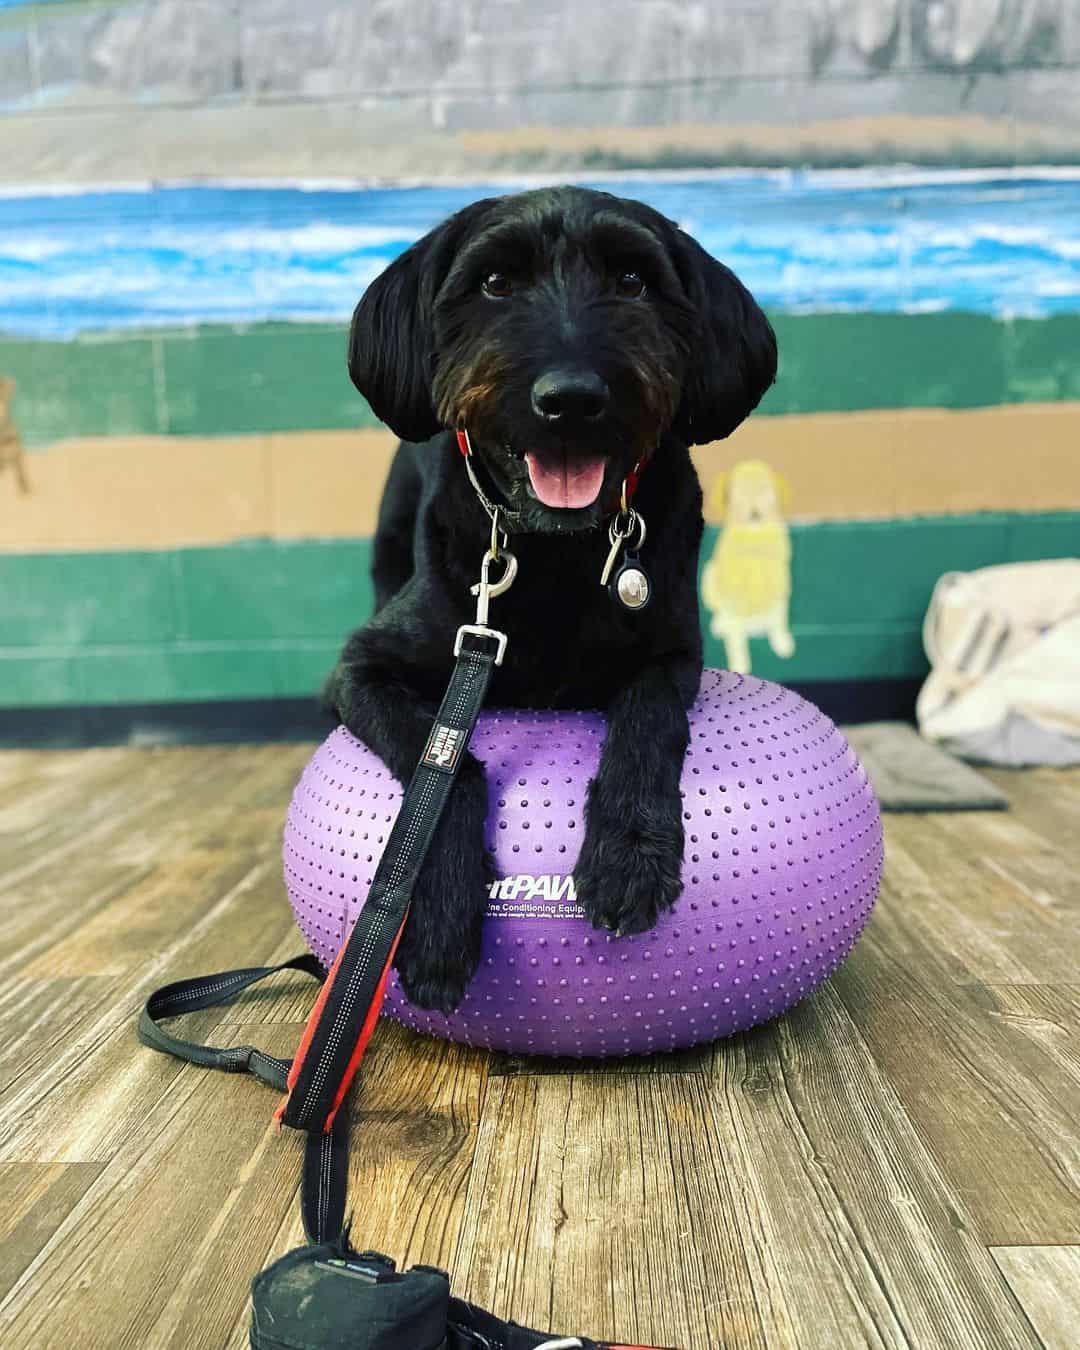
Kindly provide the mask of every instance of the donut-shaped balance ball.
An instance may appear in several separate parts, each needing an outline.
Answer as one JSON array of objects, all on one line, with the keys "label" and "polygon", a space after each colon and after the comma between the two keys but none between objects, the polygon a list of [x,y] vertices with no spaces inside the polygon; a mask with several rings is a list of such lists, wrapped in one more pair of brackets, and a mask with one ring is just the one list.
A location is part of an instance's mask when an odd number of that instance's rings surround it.
[{"label": "donut-shaped balance ball", "polygon": [[[416,1008],[406,998],[395,973],[388,982],[384,1012],[414,1029],[492,1049],[525,1054],[599,1056],[668,1050],[722,1037],[780,1014],[826,979],[851,950],[876,900],[883,858],[880,812],[866,774],[843,736],[821,711],[788,689],[756,678],[707,669],[690,716],[691,737],[681,779],[685,836],[682,896],[647,933],[620,938],[593,928],[576,902],[572,874],[581,843],[587,785],[596,772],[605,732],[605,718],[596,712],[494,710],[482,714],[470,747],[486,767],[490,798],[487,838],[499,877],[486,900],[480,964],[464,999],[451,1016]],[[332,963],[364,902],[403,794],[379,758],[340,727],[318,748],[293,795],[284,833],[285,879],[298,924],[321,962]]]}]

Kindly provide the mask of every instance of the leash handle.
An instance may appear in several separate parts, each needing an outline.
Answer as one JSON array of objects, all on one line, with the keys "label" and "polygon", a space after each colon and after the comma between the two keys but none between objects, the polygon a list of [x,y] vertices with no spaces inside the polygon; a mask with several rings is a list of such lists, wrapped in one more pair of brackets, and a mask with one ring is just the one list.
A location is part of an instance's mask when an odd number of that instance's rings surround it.
[{"label": "leash handle", "polygon": [[[353,1254],[344,1229],[349,1129],[345,1111],[338,1111],[331,1132],[308,1134],[303,1164],[301,1198],[304,1227],[311,1246],[292,1251],[254,1279],[252,1346],[282,1344],[272,1335],[266,1340],[261,1322],[267,1303],[274,1303],[278,1326],[292,1316],[310,1333],[310,1306],[300,1305],[293,1282],[275,1290],[275,1273],[284,1269],[287,1273],[334,1258],[335,1265],[352,1256],[393,1269],[393,1262],[374,1253]],[[291,1061],[271,1056],[251,1046],[215,1047],[177,1037],[162,1029],[161,1020],[230,1003],[247,988],[281,971],[298,971],[324,981],[324,971],[313,954],[306,953],[275,966],[243,968],[175,982],[153,992],[139,1014],[137,1037],[152,1049],[198,1065],[233,1073],[246,1072],[280,1091],[284,1088]],[[597,1343],[584,1337],[557,1337],[507,1322],[461,1299],[450,1297],[446,1314],[447,1350],[488,1350],[497,1345],[506,1350],[550,1350],[569,1345],[586,1350],[646,1350],[650,1348]],[[350,1335],[363,1330],[362,1311],[342,1307],[351,1316]],[[336,1307],[343,1293],[356,1296],[355,1281],[346,1281],[346,1288],[329,1289]],[[370,1310],[385,1317],[386,1309],[374,1308]]]},{"label": "leash handle", "polygon": [[[364,905],[323,986],[288,1075],[288,1095],[275,1116],[282,1124],[316,1133],[328,1132],[359,1066],[378,1015],[393,958],[405,924],[413,892],[484,701],[495,665],[501,661],[506,637],[483,624],[463,628],[455,645],[455,666],[426,745],[409,784]],[[465,645],[466,636],[483,645]]]},{"label": "leash handle", "polygon": [[322,981],[325,973],[313,954],[306,953],[275,966],[246,968],[174,982],[153,992],[141,1010],[137,1026],[138,1040],[151,1048],[195,1064],[234,1073],[247,1072],[273,1088],[284,1089],[291,1061],[268,1055],[253,1046],[215,1047],[173,1036],[160,1026],[160,1020],[228,1003],[250,986],[274,974],[287,970],[299,971]]},{"label": "leash handle", "polygon": [[[138,1039],[152,1049],[198,1065],[233,1073],[246,1072],[279,1091],[285,1091],[292,1061],[272,1056],[251,1045],[217,1047],[176,1037],[162,1028],[161,1020],[229,1003],[247,988],[276,973],[291,970],[307,974],[322,982],[327,976],[315,956],[306,953],[275,966],[244,968],[174,982],[153,992],[141,1010],[137,1026]],[[330,1133],[309,1136],[302,1170],[301,1207],[305,1231],[312,1242],[333,1241],[343,1230],[347,1186],[348,1124],[345,1112],[337,1113]]]},{"label": "leash handle", "polygon": [[[488,564],[496,558],[494,551],[485,561],[480,582],[476,625],[464,625],[457,635],[451,679],[385,847],[368,896],[348,938],[326,975],[310,953],[271,967],[251,967],[175,982],[152,993],[140,1013],[137,1034],[152,1049],[207,1067],[247,1073],[288,1094],[274,1116],[279,1122],[307,1131],[301,1190],[302,1218],[310,1246],[289,1253],[254,1280],[251,1343],[256,1348],[283,1345],[274,1328],[269,1339],[259,1317],[275,1302],[276,1273],[288,1265],[281,1310],[303,1320],[305,1336],[310,1332],[308,1299],[297,1301],[293,1265],[335,1275],[356,1256],[393,1268],[393,1263],[375,1253],[356,1254],[350,1247],[345,1217],[348,1174],[348,1120],[342,1108],[379,1015],[392,962],[408,917],[411,897],[482,708],[493,672],[505,653],[506,635],[487,626],[487,600],[512,584],[516,562],[504,549],[505,572],[501,583],[489,583]],[[175,1037],[159,1026],[163,1018],[228,1003],[252,984],[282,970],[298,970],[323,982],[294,1060],[278,1059],[251,1046],[215,1047]],[[646,1347],[605,1346],[582,1337],[555,1337],[507,1322],[460,1299],[447,1299],[444,1350],[569,1350],[650,1350]],[[371,1307],[364,1330],[374,1332],[391,1309]],[[335,1315],[341,1290],[325,1289],[335,1297],[319,1300],[321,1314]],[[418,1267],[409,1277],[422,1275],[428,1268]]]}]

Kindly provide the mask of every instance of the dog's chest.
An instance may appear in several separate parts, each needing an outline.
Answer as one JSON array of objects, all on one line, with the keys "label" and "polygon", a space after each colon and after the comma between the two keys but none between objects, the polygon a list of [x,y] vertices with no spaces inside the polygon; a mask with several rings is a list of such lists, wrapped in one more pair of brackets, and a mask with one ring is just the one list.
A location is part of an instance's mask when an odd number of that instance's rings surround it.
[{"label": "dog's chest", "polygon": [[526,706],[593,706],[605,702],[640,666],[652,646],[647,614],[629,614],[592,575],[570,579],[556,571],[531,579],[499,599],[496,624],[507,633],[509,644],[505,666],[498,672],[496,693],[503,701]]}]

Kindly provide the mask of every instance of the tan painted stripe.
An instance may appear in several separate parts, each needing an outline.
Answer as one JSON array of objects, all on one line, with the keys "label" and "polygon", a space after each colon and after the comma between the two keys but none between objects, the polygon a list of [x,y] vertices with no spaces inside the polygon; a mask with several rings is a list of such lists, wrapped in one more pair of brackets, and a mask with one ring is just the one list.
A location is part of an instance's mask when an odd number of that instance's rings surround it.
[{"label": "tan painted stripe", "polygon": [[879,164],[909,161],[938,164],[945,145],[951,165],[987,162],[987,158],[1003,163],[1070,163],[1080,145],[1080,133],[1048,110],[1040,122],[973,113],[956,114],[896,113],[829,117],[807,120],[746,121],[734,116],[715,122],[689,122],[640,127],[538,126],[461,131],[452,143],[480,166],[494,166],[506,172],[523,165],[532,168],[608,164],[612,167],[735,164],[835,164],[838,151],[856,160]]},{"label": "tan painted stripe", "polygon": [[787,478],[791,490],[789,513],[793,519],[885,518],[984,511],[1051,511],[1080,509],[1080,402],[1018,404],[966,410],[924,408],[796,415],[748,420],[730,440],[694,451],[704,485],[737,458],[762,458]]},{"label": "tan painted stripe", "polygon": [[37,551],[157,548],[211,544],[264,536],[283,538],[365,536],[373,532],[379,495],[396,443],[391,433],[379,430],[309,432],[212,438],[145,436],[74,439],[28,456],[29,494],[19,495],[11,475],[0,476],[0,550]]},{"label": "tan painted stripe", "polygon": [[[30,492],[22,495],[10,470],[0,476],[0,551],[64,551],[194,546],[264,536],[286,539],[370,535],[374,528],[379,495],[396,442],[388,431],[346,430],[209,438],[135,436],[70,440],[29,456]],[[1037,511],[1080,509],[1080,402],[1014,405],[963,411],[924,409],[817,414],[751,419],[728,441],[696,449],[695,456],[705,487],[739,458],[763,458],[788,479],[792,519],[849,519],[998,510]]]}]

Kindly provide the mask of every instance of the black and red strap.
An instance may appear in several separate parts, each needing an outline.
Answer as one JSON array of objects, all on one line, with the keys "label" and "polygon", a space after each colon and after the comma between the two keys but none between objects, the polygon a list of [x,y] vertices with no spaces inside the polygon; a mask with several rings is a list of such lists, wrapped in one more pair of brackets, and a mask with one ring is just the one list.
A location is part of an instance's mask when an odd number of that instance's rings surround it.
[{"label": "black and red strap", "polygon": [[[464,757],[505,638],[489,629],[460,633],[452,677],[421,758],[407,788],[365,905],[331,969],[325,975],[313,955],[304,955],[274,967],[247,968],[170,984],[152,994],[141,1012],[137,1033],[148,1046],[191,1062],[232,1072],[248,1072],[288,1094],[276,1114],[278,1121],[307,1132],[301,1191],[303,1223],[311,1246],[297,1250],[264,1271],[253,1284],[252,1345],[285,1344],[275,1336],[265,1343],[257,1314],[278,1296],[293,1305],[293,1287],[275,1289],[275,1271],[290,1260],[320,1267],[323,1275],[338,1268],[325,1260],[327,1246],[349,1253],[345,1226],[348,1144],[347,1096],[379,1014],[392,961],[407,920],[412,892]],[[213,1047],[175,1037],[160,1026],[162,1019],[227,1003],[256,982],[286,969],[310,974],[323,983],[293,1062],[279,1059],[250,1046]],[[605,1345],[583,1338],[557,1338],[502,1320],[457,1298],[448,1300],[446,1350],[538,1350],[546,1344],[578,1344],[585,1350],[651,1350],[647,1347]]]},{"label": "black and red strap", "polygon": [[310,1017],[288,1076],[288,1095],[275,1116],[282,1124],[316,1133],[328,1133],[359,1066],[379,1014],[390,967],[408,915],[411,896],[482,707],[498,656],[485,638],[469,638],[469,645],[461,644],[449,684],[424,751],[411,778],[364,905],[349,936],[331,968]]}]

